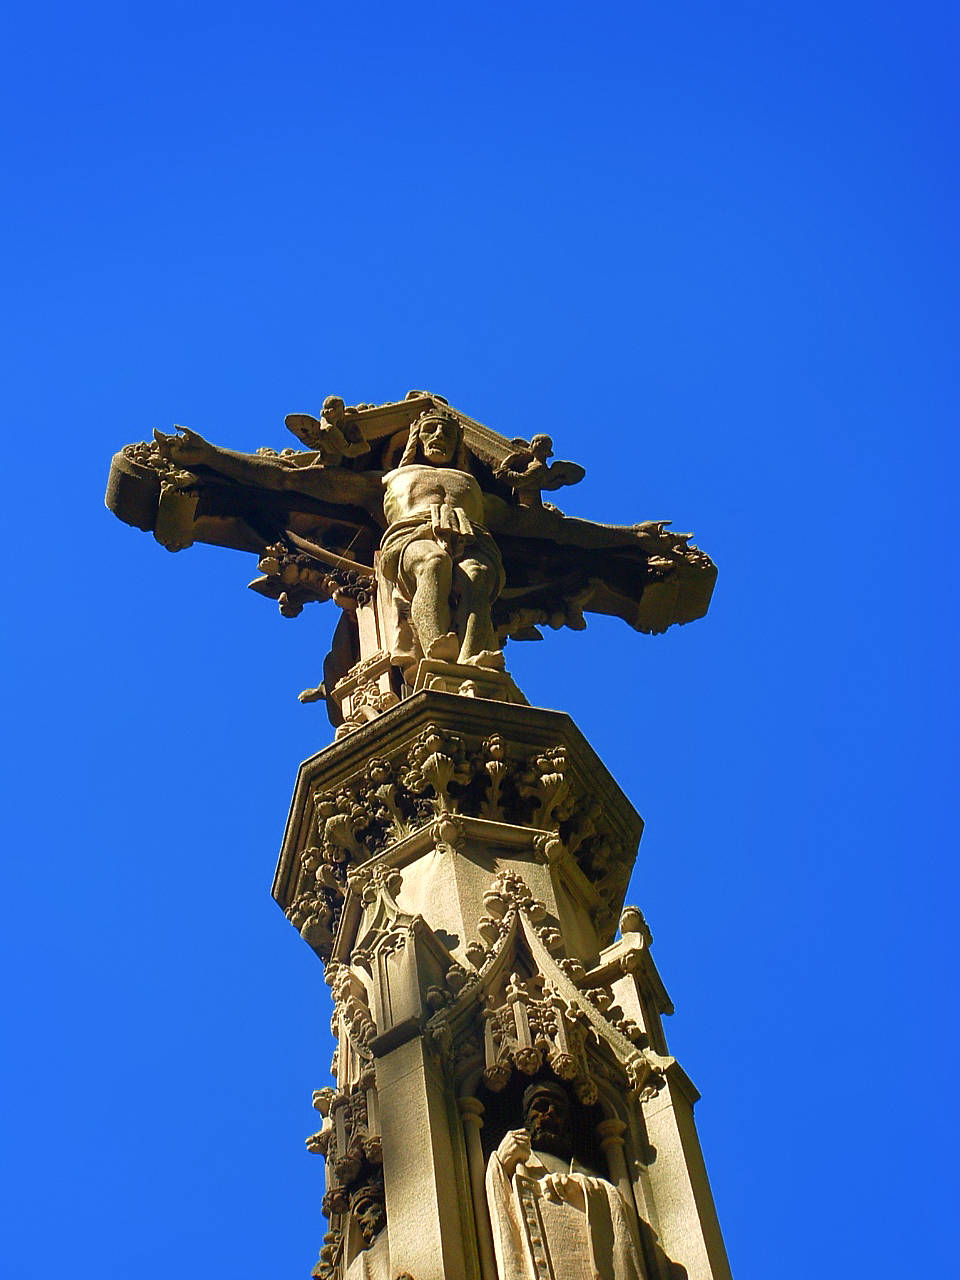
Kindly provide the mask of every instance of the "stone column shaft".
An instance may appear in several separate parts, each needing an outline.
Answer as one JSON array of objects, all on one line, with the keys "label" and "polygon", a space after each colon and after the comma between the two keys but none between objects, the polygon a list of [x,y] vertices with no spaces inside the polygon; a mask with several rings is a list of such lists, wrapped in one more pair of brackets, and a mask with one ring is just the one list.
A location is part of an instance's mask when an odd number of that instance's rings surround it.
[{"label": "stone column shaft", "polygon": [[377,1061],[377,1080],[381,1113],[385,1200],[390,1232],[391,1274],[407,1272],[418,1280],[478,1280],[474,1250],[466,1248],[473,1230],[469,1215],[460,1199],[465,1173],[451,1139],[455,1132],[445,1105],[442,1079],[421,1038],[411,1038]]},{"label": "stone column shaft", "polygon": [[492,1241],[491,1226],[485,1188],[485,1166],[481,1138],[484,1110],[483,1104],[474,1097],[461,1097],[458,1102],[464,1130],[473,1204],[477,1230],[480,1267],[483,1280],[498,1280]]},{"label": "stone column shaft", "polygon": [[597,1124],[597,1132],[611,1178],[617,1187],[627,1208],[630,1225],[637,1247],[641,1248],[638,1229],[637,1210],[632,1184],[627,1167],[624,1151],[624,1136],[627,1127],[625,1123],[615,1118],[609,1118]]}]

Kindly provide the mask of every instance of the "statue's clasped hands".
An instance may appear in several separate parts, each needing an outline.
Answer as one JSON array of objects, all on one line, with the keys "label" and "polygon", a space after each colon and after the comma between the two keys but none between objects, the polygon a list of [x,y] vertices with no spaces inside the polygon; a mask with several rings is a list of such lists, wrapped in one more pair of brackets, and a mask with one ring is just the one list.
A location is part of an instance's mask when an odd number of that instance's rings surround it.
[{"label": "statue's clasped hands", "polygon": [[[572,1172],[547,1173],[539,1179],[542,1195],[556,1203],[566,1202],[581,1210],[585,1208],[585,1188],[592,1184],[600,1185],[595,1178]],[[530,1133],[525,1127],[506,1132],[497,1149],[497,1155],[506,1174],[512,1177],[518,1165],[529,1161],[532,1153]]]}]

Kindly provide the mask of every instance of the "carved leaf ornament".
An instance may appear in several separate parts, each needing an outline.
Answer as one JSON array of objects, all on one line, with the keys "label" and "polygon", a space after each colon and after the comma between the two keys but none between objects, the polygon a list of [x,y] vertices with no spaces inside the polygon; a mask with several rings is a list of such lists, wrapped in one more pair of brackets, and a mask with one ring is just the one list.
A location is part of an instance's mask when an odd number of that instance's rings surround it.
[{"label": "carved leaf ornament", "polygon": [[[624,847],[612,830],[606,828],[598,800],[573,785],[565,748],[560,746],[539,751],[525,759],[510,758],[499,734],[489,735],[472,751],[462,736],[430,724],[392,758],[384,756],[371,759],[360,776],[333,790],[319,790],[313,794],[316,841],[300,853],[300,870],[294,897],[285,915],[324,959],[330,952],[340,920],[349,872],[405,837],[439,819],[451,819],[459,814],[515,824],[541,832],[534,846],[548,861],[556,861],[566,849],[594,882],[611,864],[622,868],[622,875],[606,888],[611,901],[630,870]],[[612,901],[600,903],[602,921],[609,920],[614,910]],[[437,840],[449,843],[449,837],[441,834]]]},{"label": "carved leaf ornament", "polygon": [[569,966],[557,956],[564,946],[557,930],[542,925],[546,908],[516,873],[501,872],[483,898],[489,914],[480,919],[479,930],[483,942],[467,950],[478,969],[477,981],[463,982],[457,971],[458,998],[428,1021],[427,1028],[441,1052],[452,1042],[452,1024],[465,1025],[470,1005],[482,1009],[484,1082],[495,1093],[506,1087],[515,1071],[531,1077],[547,1066],[561,1079],[570,1083],[582,1104],[591,1105],[598,1099],[587,1048],[588,1040],[605,1047],[623,1072],[631,1095],[643,1099],[654,1095],[662,1085],[665,1060],[638,1044],[644,1033],[614,1006],[612,993],[604,987],[582,990],[571,975],[584,974],[582,965]]}]

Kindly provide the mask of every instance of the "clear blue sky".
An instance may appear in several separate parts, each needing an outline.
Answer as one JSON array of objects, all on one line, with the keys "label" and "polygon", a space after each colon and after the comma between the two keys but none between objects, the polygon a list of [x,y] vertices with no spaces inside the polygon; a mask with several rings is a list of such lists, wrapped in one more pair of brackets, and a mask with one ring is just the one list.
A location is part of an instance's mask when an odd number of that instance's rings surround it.
[{"label": "clear blue sky", "polygon": [[113,450],[178,421],[237,448],[287,444],[282,418],[331,394],[378,402],[427,386],[509,436],[545,430],[589,471],[567,509],[614,522],[670,517],[715,557],[721,573],[709,618],[656,639],[603,619],[510,655],[530,700],[571,711],[648,822],[630,895],[647,913],[675,1014],[670,1045],[704,1094],[697,1117],[737,1280],[939,1273],[955,1261],[954,811],[956,566],[948,510],[957,468],[957,10],[933,3],[408,5],[240,4],[18,6],[4,27],[6,378],[5,562],[8,851],[2,902],[10,1035],[3,1275],[15,1280],[307,1277],[323,1237],[321,1161],[304,1153],[312,1089],[327,1082],[329,1005],[320,967],[268,896],[297,762],[331,740],[322,707],[300,707],[294,694],[318,678],[334,610],[317,608],[290,622],[243,586],[256,570],[249,557],[200,547],[174,557],[103,510],[103,487]]}]

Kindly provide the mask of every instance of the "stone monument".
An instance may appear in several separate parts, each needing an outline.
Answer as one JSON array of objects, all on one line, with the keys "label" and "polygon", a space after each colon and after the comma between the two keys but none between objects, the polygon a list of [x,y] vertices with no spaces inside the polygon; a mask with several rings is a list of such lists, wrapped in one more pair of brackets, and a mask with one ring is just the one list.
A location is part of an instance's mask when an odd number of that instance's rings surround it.
[{"label": "stone monument", "polygon": [[260,574],[249,585],[293,618],[310,602],[332,600],[341,610],[320,683],[300,693],[302,702],[325,700],[336,740],[300,766],[272,894],[321,962],[333,995],[334,1083],[313,1094],[322,1122],[306,1146],[324,1157],[326,1234],[312,1275],[319,1280],[716,1280],[730,1273],[693,1121],[696,1089],[668,1051],[660,1018],[673,1009],[651,955],[651,934],[640,911],[622,904],[644,824],[568,716],[530,706],[505,667],[505,642],[540,640],[542,626],[583,628],[585,611],[617,615],[641,632],[658,632],[705,615],[717,573],[709,557],[662,521],[620,527],[570,518],[542,497],[584,477],[582,466],[554,460],[549,436],[507,440],[426,391],[395,403],[350,406],[331,395],[319,415],[290,414],[285,423],[306,448],[231,452],[184,428],[123,449],[112,461],[107,507],[175,551],[201,541],[257,554]]}]

